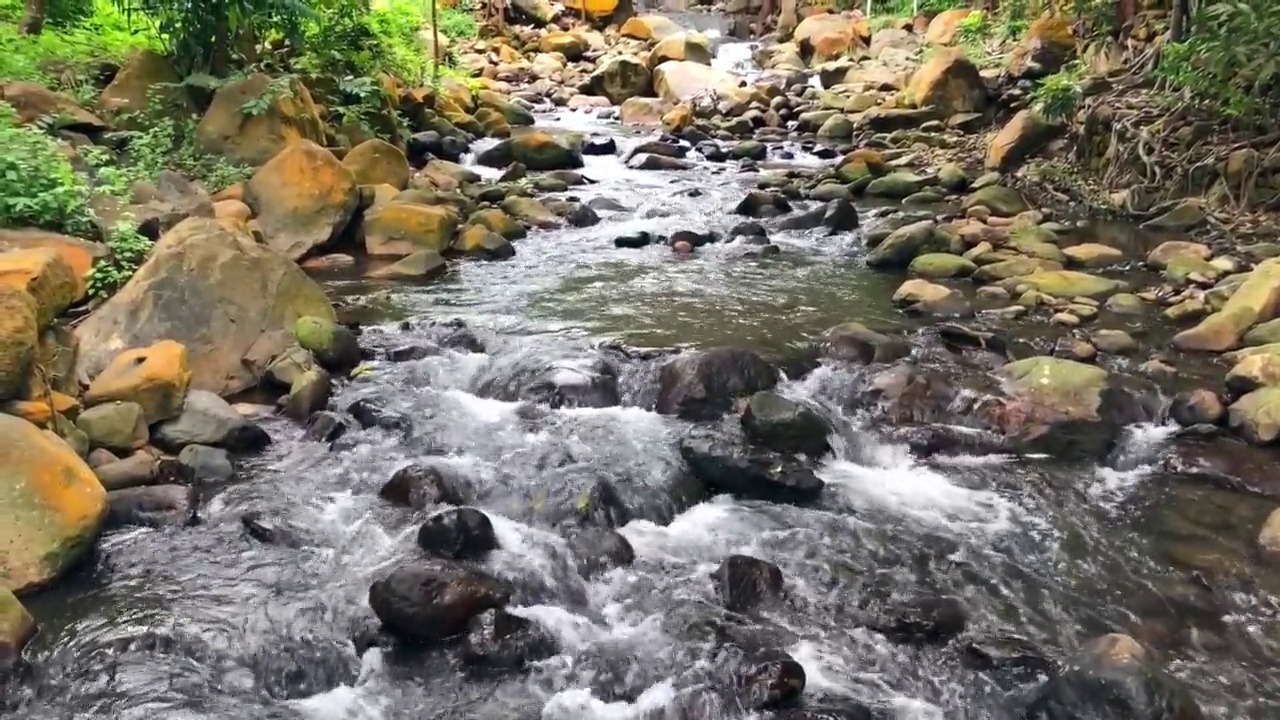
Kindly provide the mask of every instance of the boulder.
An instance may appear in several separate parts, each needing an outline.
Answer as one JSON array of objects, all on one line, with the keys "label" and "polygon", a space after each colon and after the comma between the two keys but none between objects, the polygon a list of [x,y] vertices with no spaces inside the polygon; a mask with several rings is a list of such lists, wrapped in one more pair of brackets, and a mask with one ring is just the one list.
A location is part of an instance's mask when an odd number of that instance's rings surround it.
[{"label": "boulder", "polygon": [[635,559],[634,549],[626,537],[612,529],[593,527],[585,527],[573,532],[569,539],[569,544],[577,563],[579,574],[588,579],[617,567],[631,566]]},{"label": "boulder", "polygon": [[610,103],[621,106],[628,98],[638,98],[652,93],[652,78],[650,69],[633,56],[620,55],[605,59],[599,64],[589,79],[590,89],[593,94],[607,98]]},{"label": "boulder", "polygon": [[7,288],[24,291],[35,300],[37,325],[42,329],[47,327],[75,301],[80,297],[83,281],[77,277],[73,268],[58,251],[50,248],[34,248],[0,252],[0,289]]},{"label": "boulder", "polygon": [[945,251],[949,243],[944,235],[936,231],[936,223],[932,220],[924,220],[896,229],[866,255],[866,262],[869,267],[906,268],[918,255]]},{"label": "boulder", "polygon": [[0,254],[6,251],[44,249],[56,251],[70,267],[76,280],[76,291],[74,300],[83,299],[86,289],[86,278],[96,261],[109,253],[105,244],[40,230],[28,229],[0,229]]},{"label": "boulder", "polygon": [[408,185],[412,171],[404,152],[388,142],[378,139],[371,139],[357,145],[344,156],[342,163],[350,172],[357,185],[389,185],[398,190],[404,190]]},{"label": "boulder", "polygon": [[143,407],[135,402],[124,402],[116,401],[93,406],[79,414],[75,421],[76,426],[88,437],[91,447],[126,453],[144,447],[148,441],[148,428]]},{"label": "boulder", "polygon": [[944,644],[964,632],[968,618],[968,611],[960,599],[951,596],[925,595],[887,605],[880,609],[876,616],[868,622],[868,627],[884,635],[892,641],[901,643]]},{"label": "boulder", "polygon": [[1240,396],[1262,387],[1280,385],[1280,345],[1262,345],[1227,354],[1223,357],[1234,363],[1226,376],[1224,383],[1228,391],[1235,396]]},{"label": "boulder", "polygon": [[974,11],[969,8],[957,8],[944,11],[936,15],[929,23],[925,33],[925,41],[932,44],[949,45],[954,41],[961,24]]},{"label": "boulder", "polygon": [[[94,468],[94,472],[104,489],[108,491],[151,485],[157,483],[161,474],[160,461],[150,452],[143,450],[134,453],[126,458],[105,463]],[[95,449],[95,453],[101,452]]]},{"label": "boulder", "polygon": [[116,490],[108,493],[109,507],[107,526],[113,528],[132,526],[153,527],[165,527],[190,525],[195,523],[198,500],[196,488],[190,486],[167,484]]},{"label": "boulder", "polygon": [[1187,689],[1157,666],[1150,652],[1130,636],[1118,634],[1109,634],[1090,642],[1036,690],[1020,716],[1026,720],[1060,720],[1066,718],[1123,718],[1127,720],[1200,720],[1205,716]]},{"label": "boulder", "polygon": [[1206,245],[1197,242],[1171,240],[1163,242],[1149,252],[1146,260],[1147,266],[1155,270],[1165,270],[1170,263],[1181,257],[1188,257],[1207,262],[1212,256],[1212,250]]},{"label": "boulder", "polygon": [[330,319],[314,316],[304,316],[295,323],[293,331],[295,339],[299,346],[310,352],[317,361],[326,369],[337,372],[344,372],[357,366],[361,359],[361,351],[356,337],[350,330]]},{"label": "boulder", "polygon": [[1016,113],[991,139],[988,145],[985,163],[986,169],[1004,172],[1012,169],[1040,150],[1061,131],[1061,125],[1049,121],[1035,108],[1026,108]]},{"label": "boulder", "polygon": [[0,286],[0,402],[19,396],[27,385],[27,379],[37,358],[37,350],[40,336],[37,320],[37,307],[33,298],[25,291],[9,287]]},{"label": "boulder", "polygon": [[333,242],[343,232],[358,206],[359,196],[357,181],[350,170],[340,162],[327,149],[306,140],[291,144],[259,169],[245,185],[245,202],[252,210],[269,247],[291,260],[297,260]]},{"label": "boulder", "polygon": [[860,322],[847,322],[829,329],[822,335],[821,352],[825,356],[836,360],[863,364],[892,362],[909,354],[911,349],[910,344],[899,338],[894,338],[872,330]]},{"label": "boulder", "polygon": [[234,469],[229,454],[225,449],[193,444],[183,448],[178,457],[178,463],[183,469],[188,480],[195,483],[226,482],[234,476]]},{"label": "boulder", "polygon": [[776,369],[752,350],[729,347],[719,347],[704,351],[685,354],[666,363],[660,370],[656,411],[662,414],[673,415],[692,420],[717,418],[729,410],[737,399],[774,387],[779,379]]},{"label": "boulder", "polygon": [[659,15],[645,15],[641,16],[633,16],[625,21],[619,31],[622,36],[639,40],[647,40],[660,41],[671,36],[679,34],[684,31],[682,27],[669,18]]},{"label": "boulder", "polygon": [[[324,124],[307,88],[297,79],[287,80],[287,87],[279,87],[281,81],[258,72],[245,78],[228,82],[219,87],[196,129],[197,144],[202,151],[224,157],[233,162],[254,166],[263,165],[290,144],[300,140],[307,140],[323,144],[325,140]],[[246,106],[253,108],[253,112],[245,113]]]},{"label": "boulder", "polygon": [[386,630],[398,637],[419,642],[436,642],[459,635],[466,631],[472,619],[487,610],[503,608],[511,598],[511,589],[506,583],[479,571],[440,561],[428,561],[398,568],[372,584],[369,593],[370,606]]},{"label": "boulder", "polygon": [[1042,270],[1030,274],[1005,280],[1000,284],[1008,290],[1017,291],[1021,288],[1030,289],[1058,298],[1070,298],[1081,297],[1101,299],[1119,292],[1125,291],[1128,287],[1124,281],[1107,278],[1077,271],[1065,270]]},{"label": "boulder", "polygon": [[670,102],[657,98],[639,97],[631,97],[623,101],[619,109],[619,120],[624,125],[660,125],[664,115],[673,108]]},{"label": "boulder", "polygon": [[722,562],[713,574],[717,592],[726,608],[734,612],[746,612],[761,606],[778,602],[782,598],[783,578],[780,568],[772,563],[746,555],[731,555]]},{"label": "boulder", "polygon": [[558,648],[555,639],[544,629],[532,620],[509,613],[501,609],[486,610],[471,620],[461,647],[460,658],[463,663],[471,667],[493,670],[517,670],[525,667],[528,663],[546,659],[557,654]]},{"label": "boulder", "polygon": [[26,645],[37,633],[37,625],[34,619],[13,593],[4,587],[0,587],[0,673],[5,673],[17,665]]},{"label": "boulder", "polygon": [[405,257],[421,251],[429,251],[440,255],[448,249],[458,226],[458,217],[451,207],[443,206],[432,206],[399,201],[378,205],[365,213],[359,232],[368,255],[383,257]]},{"label": "boulder", "polygon": [[180,413],[176,417],[160,423],[153,428],[152,441],[157,447],[170,452],[178,452],[190,445],[212,446],[235,451],[255,451],[263,448],[270,443],[270,437],[259,427],[249,422],[227,402],[214,393],[197,389],[188,391]]},{"label": "boulder", "polygon": [[733,94],[741,84],[741,79],[728,71],[691,61],[669,61],[656,66],[653,72],[653,83],[655,91],[659,98],[671,103],[678,103],[691,100],[708,92],[720,94]]},{"label": "boulder", "polygon": [[148,259],[126,286],[75,328],[81,347],[76,373],[92,378],[124,349],[144,347],[161,339],[173,339],[190,351],[191,387],[227,396],[257,385],[268,363],[290,345],[290,330],[298,318],[309,315],[331,319],[335,314],[322,289],[294,263],[252,240],[247,234],[235,232],[210,219],[193,218],[180,223],[159,240]]},{"label": "boulder", "polygon": [[455,560],[468,560],[481,559],[491,551],[500,548],[491,522],[486,514],[474,508],[462,507],[447,509],[430,515],[420,527],[417,537],[417,545],[428,554]]},{"label": "boulder", "polygon": [[810,503],[820,498],[825,484],[809,467],[792,457],[771,452],[758,452],[745,449],[721,439],[694,435],[681,442],[680,452],[692,475],[712,494],[729,494],[741,499],[786,503]]},{"label": "boulder", "polygon": [[537,199],[528,197],[512,196],[503,201],[501,208],[507,215],[531,227],[548,228],[559,227],[562,223],[560,218]]},{"label": "boulder", "polygon": [[961,51],[954,49],[945,49],[937,52],[918,69],[909,82],[906,92],[916,107],[932,107],[944,115],[982,111],[987,102],[987,92],[985,84],[976,67]]},{"label": "boulder", "polygon": [[1248,441],[1257,445],[1271,445],[1280,437],[1280,386],[1266,386],[1248,393],[1229,406],[1227,414],[1227,424],[1229,428]]},{"label": "boulder", "polygon": [[515,162],[519,162],[532,172],[582,168],[583,164],[581,153],[548,133],[541,131],[527,131],[501,141],[496,145],[480,153],[476,158],[477,163],[490,167],[504,168]]},{"label": "boulder", "polygon": [[1168,415],[1181,426],[1186,427],[1203,424],[1216,425],[1222,420],[1226,413],[1221,397],[1214,391],[1204,388],[1195,390],[1178,393],[1171,401]]},{"label": "boulder", "polygon": [[107,511],[106,493],[91,469],[66,443],[20,418],[0,414],[0,437],[6,438],[0,445],[0,496],[6,499],[0,503],[0,588],[19,593],[46,585],[59,577],[82,558],[93,547]]},{"label": "boulder", "polygon": [[994,215],[998,217],[1013,217],[1030,209],[1025,199],[1016,190],[1000,185],[989,185],[975,191],[966,198],[962,204],[962,210],[967,211],[976,207],[985,207]]},{"label": "boulder", "polygon": [[305,423],[313,414],[326,408],[332,395],[333,383],[332,377],[322,367],[315,367],[300,374],[291,385],[285,401],[284,415],[300,423]]},{"label": "boulder", "polygon": [[908,267],[908,274],[918,277],[936,279],[966,277],[972,274],[977,268],[976,264],[972,261],[960,256],[947,253],[928,253],[914,257]]},{"label": "boulder", "polygon": [[1070,20],[1064,15],[1046,14],[1034,19],[1023,37],[1010,54],[1006,67],[1007,74],[1012,78],[1036,80],[1057,72],[1076,54],[1076,40]]},{"label": "boulder", "polygon": [[1271,259],[1258,265],[1218,311],[1208,316],[1197,325],[1174,336],[1173,343],[1179,349],[1188,350],[1222,352],[1239,346],[1246,332],[1255,324],[1275,318],[1280,311],[1280,259]]},{"label": "boulder", "polygon": [[185,396],[192,379],[187,348],[179,342],[165,340],[148,347],[124,351],[115,357],[93,380],[84,394],[84,403],[87,408],[110,402],[133,403],[140,407],[143,415],[143,425],[148,425],[175,417],[181,412]]},{"label": "boulder", "polygon": [[1083,243],[1061,249],[1069,265],[1091,269],[1105,268],[1123,263],[1125,259],[1124,253],[1113,247],[1097,243]]},{"label": "boulder", "polygon": [[195,107],[182,83],[182,79],[170,58],[148,50],[144,50],[134,55],[122,66],[99,96],[98,106],[106,116],[120,120],[129,115],[155,111],[164,114],[189,116],[194,113]]},{"label": "boulder", "polygon": [[440,504],[459,505],[466,504],[467,500],[465,490],[435,467],[417,464],[412,464],[397,470],[379,492],[379,497],[395,505],[421,510]]},{"label": "boulder", "polygon": [[661,40],[650,52],[647,62],[647,67],[651,70],[665,62],[672,61],[687,61],[710,66],[713,55],[709,39],[700,33],[691,31],[687,31],[671,35]]},{"label": "boulder", "polygon": [[95,134],[107,129],[107,125],[99,118],[80,107],[74,98],[51,90],[37,83],[15,81],[0,85],[0,100],[11,106],[16,112],[19,124],[31,124],[40,121],[49,122],[53,129]]},{"label": "boulder", "polygon": [[538,47],[544,53],[558,53],[562,55],[570,62],[575,62],[581,59],[587,47],[582,39],[573,33],[558,31],[549,33],[539,40]]},{"label": "boulder", "polygon": [[855,22],[852,18],[839,14],[811,14],[796,26],[792,39],[798,48],[802,59],[811,67],[826,62],[847,56],[852,51],[863,46],[863,42],[855,30]]},{"label": "boulder", "polygon": [[924,179],[910,172],[898,171],[874,179],[867,186],[865,191],[868,195],[898,199],[902,199],[920,191],[924,184]]},{"label": "boulder", "polygon": [[762,391],[751,396],[742,414],[742,425],[749,438],[775,451],[802,453],[816,457],[825,454],[830,448],[827,438],[833,431],[829,423],[819,414],[802,404],[771,391]]}]

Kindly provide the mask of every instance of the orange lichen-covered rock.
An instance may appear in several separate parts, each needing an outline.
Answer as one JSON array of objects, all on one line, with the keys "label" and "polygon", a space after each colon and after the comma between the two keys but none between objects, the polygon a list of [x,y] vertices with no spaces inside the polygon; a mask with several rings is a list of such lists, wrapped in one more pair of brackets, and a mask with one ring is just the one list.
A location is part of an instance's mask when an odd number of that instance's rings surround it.
[{"label": "orange lichen-covered rock", "polygon": [[27,292],[0,284],[0,400],[18,397],[26,386],[36,355],[39,338],[36,303]]},{"label": "orange lichen-covered rock", "polygon": [[303,140],[287,147],[256,172],[246,185],[244,201],[252,210],[269,247],[290,259],[295,261],[333,241],[345,228],[355,211],[359,200],[358,184],[350,169],[337,160],[331,152],[313,142]]},{"label": "orange lichen-covered rock", "polygon": [[684,31],[683,28],[671,19],[658,15],[631,16],[621,27],[620,34],[626,37],[641,40],[661,40]]},{"label": "orange lichen-covered rock", "polygon": [[351,171],[357,183],[361,185],[377,185],[388,184],[400,191],[407,186],[412,172],[404,153],[398,148],[384,140],[374,139],[363,142],[350,150],[343,159],[342,164]]},{"label": "orange lichen-covered rock", "polygon": [[21,418],[0,414],[0,465],[0,589],[20,592],[45,585],[57,578],[83,557],[96,540],[107,509],[106,492],[88,465],[63,441]]},{"label": "orange lichen-covered rock", "polygon": [[[265,163],[290,144],[302,139],[323,142],[325,137],[324,128],[317,109],[306,87],[295,78],[285,87],[277,87],[269,76],[259,73],[223,85],[217,90],[209,107],[197,126],[196,137],[200,149],[208,153],[222,156],[234,162],[257,166]],[[252,112],[245,112],[246,107],[252,108]]]},{"label": "orange lichen-covered rock", "polygon": [[165,340],[146,348],[128,350],[118,355],[93,381],[84,395],[84,403],[88,407],[112,401],[134,402],[142,407],[148,425],[177,416],[181,411],[192,376],[186,346],[171,340]]},{"label": "orange lichen-covered rock", "polygon": [[46,247],[27,250],[0,252],[0,286],[26,291],[36,301],[38,325],[42,328],[46,327],[77,299],[82,281],[77,278],[74,270],[58,251]]},{"label": "orange lichen-covered rock", "polygon": [[17,416],[39,427],[51,427],[56,413],[73,420],[80,410],[80,403],[76,398],[56,391],[51,391],[49,395],[52,402],[52,411],[48,402],[45,398],[37,398],[29,400],[15,400],[0,404],[0,413]]},{"label": "orange lichen-covered rock", "polygon": [[77,299],[83,298],[86,288],[86,277],[95,262],[108,253],[107,247],[103,244],[56,233],[33,229],[0,229],[0,251],[37,249],[41,248],[55,250],[71,267],[77,281]]},{"label": "orange lichen-covered rock", "polygon": [[850,51],[862,45],[852,18],[837,14],[820,14],[809,16],[798,24],[792,38],[800,50],[801,56],[812,66],[846,56]]},{"label": "orange lichen-covered rock", "polygon": [[953,42],[961,23],[974,11],[969,8],[957,8],[940,12],[931,20],[925,33],[925,38],[928,43],[946,45]]},{"label": "orange lichen-covered rock", "polygon": [[944,49],[935,53],[911,78],[906,92],[917,107],[933,107],[943,114],[950,115],[958,113],[978,111],[985,107],[987,98],[986,86],[976,66],[958,49]]},{"label": "orange lichen-covered rock", "polygon": [[450,208],[395,201],[374,207],[365,216],[360,228],[366,250],[370,255],[403,257],[421,250],[431,250],[442,254],[449,245],[458,224],[458,216]]}]

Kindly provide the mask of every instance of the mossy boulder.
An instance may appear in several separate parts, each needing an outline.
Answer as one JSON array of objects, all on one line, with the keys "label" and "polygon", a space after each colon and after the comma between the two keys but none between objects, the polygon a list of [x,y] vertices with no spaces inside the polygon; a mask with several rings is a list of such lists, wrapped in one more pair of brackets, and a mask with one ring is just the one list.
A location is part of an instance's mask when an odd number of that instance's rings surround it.
[{"label": "mossy boulder", "polygon": [[871,181],[865,190],[866,194],[876,196],[898,199],[902,199],[920,191],[924,184],[923,179],[913,173],[898,171],[877,178]]},{"label": "mossy boulder", "polygon": [[525,237],[527,233],[526,228],[501,209],[495,208],[488,208],[475,211],[468,219],[468,225],[479,225],[499,234],[508,240],[517,240]]},{"label": "mossy boulder", "polygon": [[662,39],[650,52],[647,65],[650,70],[667,61],[688,61],[710,66],[713,55],[709,39],[701,33],[690,31],[675,34]]},{"label": "mossy boulder", "polygon": [[1009,279],[1001,283],[1006,289],[1016,293],[1019,288],[1034,290],[1057,298],[1069,298],[1082,297],[1100,299],[1128,289],[1126,282],[1072,270],[1047,270]]},{"label": "mossy boulder", "polygon": [[400,149],[384,140],[372,139],[359,144],[350,150],[341,162],[351,173],[357,185],[388,185],[402,191],[408,185],[412,170],[405,155]]},{"label": "mossy boulder", "polygon": [[0,534],[0,589],[18,593],[47,585],[75,565],[94,545],[107,511],[106,492],[88,465],[63,441],[20,418],[0,414],[0,462]]},{"label": "mossy boulder", "polygon": [[139,403],[118,401],[95,405],[81,412],[75,421],[76,427],[85,433],[92,448],[104,448],[114,452],[127,454],[146,445],[149,437],[147,419],[144,409]]},{"label": "mossy boulder", "polygon": [[919,255],[947,250],[948,243],[945,237],[936,231],[936,224],[931,220],[925,220],[896,229],[867,255],[866,261],[869,267],[902,268],[906,267]]},{"label": "mossy boulder", "polygon": [[994,215],[1000,217],[1013,217],[1031,208],[1028,203],[1016,190],[1000,185],[988,185],[977,190],[970,194],[962,204],[962,209],[967,211],[975,207],[985,207]]},{"label": "mossy boulder", "polygon": [[[196,129],[197,145],[206,153],[222,156],[233,162],[254,166],[262,165],[291,144],[301,140],[309,140],[318,143],[325,143],[324,124],[306,86],[298,80],[289,81],[286,92],[278,92],[274,85],[277,81],[262,73],[257,73],[241,79],[228,82],[219,87]],[[244,113],[246,105],[262,107],[251,114]]]},{"label": "mossy boulder", "polygon": [[529,131],[515,135],[480,153],[476,159],[482,165],[498,168],[504,168],[518,161],[530,171],[544,171],[582,168],[583,164],[581,153],[565,142],[543,131]]},{"label": "mossy boulder", "polygon": [[431,250],[438,253],[443,253],[451,241],[458,225],[458,216],[450,207],[436,205],[426,205],[396,200],[373,208],[366,213],[360,227],[360,236],[369,255],[385,257],[403,257],[421,250]]},{"label": "mossy boulder", "polygon": [[1227,417],[1227,424],[1229,428],[1251,443],[1258,445],[1272,445],[1280,438],[1280,386],[1266,386],[1253,391],[1243,396],[1229,407]]},{"label": "mossy boulder", "polygon": [[359,201],[358,182],[350,169],[336,159],[330,151],[311,141],[301,141],[292,144],[261,167],[245,185],[244,201],[252,210],[268,246],[285,257],[296,261],[336,240],[344,230],[356,211]]},{"label": "mossy boulder", "polygon": [[915,257],[908,267],[908,273],[915,276],[934,279],[964,277],[971,275],[977,268],[975,263],[963,257],[947,253],[928,253]]},{"label": "mossy boulder", "polygon": [[300,347],[310,352],[321,365],[327,369],[339,372],[354,368],[361,361],[361,352],[355,335],[347,328],[328,318],[312,316],[306,316],[298,319],[293,328],[294,337]]}]

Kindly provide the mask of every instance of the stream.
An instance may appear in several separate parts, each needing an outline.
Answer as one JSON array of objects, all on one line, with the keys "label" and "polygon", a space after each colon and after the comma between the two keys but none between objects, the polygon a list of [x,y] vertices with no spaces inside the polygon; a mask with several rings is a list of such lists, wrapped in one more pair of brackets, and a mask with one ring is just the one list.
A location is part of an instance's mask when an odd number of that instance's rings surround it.
[{"label": "stream", "polygon": [[[1272,587],[1226,582],[1209,602],[1183,557],[1239,562],[1267,510],[1222,490],[1170,480],[1151,469],[1173,429],[1155,425],[1132,426],[1109,467],[995,456],[916,457],[841,401],[860,369],[828,365],[779,386],[779,393],[811,403],[835,423],[832,449],[816,471],[826,484],[820,499],[803,507],[718,496],[679,504],[663,491],[683,471],[678,442],[691,424],[651,412],[660,360],[635,352],[618,365],[618,406],[552,409],[511,398],[514,377],[589,375],[598,345],[693,349],[739,344],[777,355],[843,321],[917,331],[888,301],[902,277],[865,269],[858,232],[769,231],[779,255],[750,258],[738,243],[715,243],[682,258],[664,246],[616,249],[612,238],[634,231],[729,230],[749,180],[733,163],[705,164],[685,173],[630,170],[621,161],[645,137],[590,114],[557,111],[539,117],[546,127],[616,136],[618,157],[587,157],[583,174],[599,182],[566,193],[579,199],[608,198],[623,206],[592,227],[531,231],[508,262],[455,262],[446,278],[421,287],[337,277],[327,282],[334,296],[380,307],[381,321],[365,326],[361,343],[382,351],[437,342],[447,320],[463,320],[479,343],[403,362],[375,361],[369,374],[342,387],[334,406],[370,397],[409,421],[408,427],[351,431],[329,448],[281,417],[263,420],[275,443],[260,455],[239,459],[234,483],[204,489],[198,527],[109,533],[88,568],[28,602],[43,630],[29,651],[31,666],[0,702],[0,715],[25,718],[385,720],[443,718],[586,720],[749,717],[725,701],[728,661],[704,627],[725,620],[710,574],[731,553],[763,558],[782,568],[786,602],[755,617],[748,631],[804,666],[804,707],[840,709],[855,703],[900,720],[1016,718],[1035,679],[967,668],[959,642],[937,645],[898,644],[860,624],[860,600],[939,592],[960,598],[970,612],[966,639],[1015,635],[1059,660],[1097,634],[1125,631],[1159,648],[1167,671],[1189,686],[1209,717],[1227,719],[1280,717],[1280,642]],[[556,639],[557,653],[517,674],[462,671],[447,652],[359,647],[351,641],[374,623],[367,599],[370,583],[421,552],[413,540],[425,514],[388,505],[377,492],[397,468],[428,461],[464,483],[494,524],[500,547],[478,565],[516,588],[509,611],[535,621]],[[635,563],[584,579],[560,529],[581,495],[603,478],[624,491],[630,516],[616,528],[635,550]],[[251,511],[306,531],[299,547],[260,543],[246,534],[240,517]],[[740,67],[748,56],[745,45],[724,44],[717,61]],[[795,164],[823,162],[793,147]],[[864,208],[863,225],[875,225],[879,210]]]}]

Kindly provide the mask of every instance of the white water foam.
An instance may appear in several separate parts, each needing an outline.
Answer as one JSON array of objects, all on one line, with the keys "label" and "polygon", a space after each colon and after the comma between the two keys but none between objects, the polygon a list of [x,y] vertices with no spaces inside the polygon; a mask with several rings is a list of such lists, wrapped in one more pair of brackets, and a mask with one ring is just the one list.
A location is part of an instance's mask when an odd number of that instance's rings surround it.
[{"label": "white water foam", "polygon": [[383,661],[381,651],[375,648],[368,651],[363,657],[359,674],[353,685],[341,685],[331,690],[303,699],[291,701],[290,705],[310,720],[385,720],[388,716],[386,712],[390,702],[380,691],[379,686],[383,677]]},{"label": "white water foam", "polygon": [[632,703],[622,701],[609,703],[596,698],[589,690],[583,689],[566,690],[556,694],[545,705],[542,712],[542,720],[633,720],[646,717],[671,705],[677,697],[674,687],[668,680],[648,688]]},{"label": "white water foam", "polygon": [[1150,423],[1142,423],[1125,428],[1115,460],[1116,467],[1098,467],[1095,472],[1095,482],[1087,489],[1091,496],[1102,499],[1120,500],[1127,496],[1129,490],[1144,481],[1156,469],[1159,451],[1178,430],[1178,426],[1174,424],[1159,425]]}]

